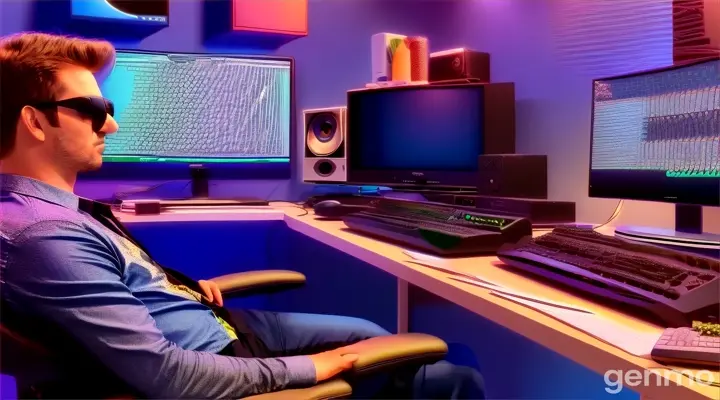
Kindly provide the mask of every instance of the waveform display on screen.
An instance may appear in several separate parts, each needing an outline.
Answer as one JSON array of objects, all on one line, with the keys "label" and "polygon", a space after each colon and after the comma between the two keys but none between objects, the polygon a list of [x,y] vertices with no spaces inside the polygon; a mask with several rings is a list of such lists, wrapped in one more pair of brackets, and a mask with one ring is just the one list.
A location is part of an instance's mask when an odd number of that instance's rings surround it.
[{"label": "waveform display on screen", "polygon": [[664,171],[667,177],[695,177],[720,178],[720,60],[651,74],[594,81],[594,98],[591,166],[593,170],[629,170]]},{"label": "waveform display on screen", "polygon": [[115,103],[115,116],[120,127],[117,133],[106,137],[105,158],[110,161],[201,161],[205,162],[256,161],[263,159],[290,157],[291,65],[289,60],[260,59],[207,55],[143,53],[120,51],[117,55],[115,66],[107,77],[101,80],[102,93]]}]

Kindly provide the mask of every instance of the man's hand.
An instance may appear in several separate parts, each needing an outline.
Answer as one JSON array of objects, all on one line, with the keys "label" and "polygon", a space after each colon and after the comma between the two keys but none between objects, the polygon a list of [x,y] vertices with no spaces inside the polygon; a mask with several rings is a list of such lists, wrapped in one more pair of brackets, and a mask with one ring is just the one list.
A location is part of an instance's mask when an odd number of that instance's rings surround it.
[{"label": "man's hand", "polygon": [[223,306],[222,294],[221,293],[218,286],[215,282],[204,280],[199,280],[198,283],[203,292],[203,295],[211,302],[213,302],[219,306]]},{"label": "man's hand", "polygon": [[350,353],[344,348],[328,351],[309,356],[315,365],[317,382],[320,382],[328,379],[344,371],[352,368],[354,362],[358,360],[359,355]]}]

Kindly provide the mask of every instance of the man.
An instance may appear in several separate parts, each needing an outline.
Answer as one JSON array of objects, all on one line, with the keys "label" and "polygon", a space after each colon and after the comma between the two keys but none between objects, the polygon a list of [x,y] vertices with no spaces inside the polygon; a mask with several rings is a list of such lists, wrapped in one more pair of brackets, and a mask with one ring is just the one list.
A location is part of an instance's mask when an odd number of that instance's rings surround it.
[{"label": "man", "polygon": [[[142,395],[155,398],[233,398],[315,384],[348,369],[357,358],[341,346],[388,333],[373,323],[355,318],[275,313],[243,310],[231,315],[222,306],[222,297],[213,282],[195,282],[171,270],[159,267],[116,221],[106,207],[72,194],[78,173],[101,167],[105,137],[118,131],[111,102],[103,98],[93,74],[111,66],[115,51],[110,43],[28,32],[3,40],[0,45],[0,125],[0,261],[2,302],[14,313],[44,321],[61,329],[39,331],[65,332],[122,381]],[[483,397],[482,379],[476,371],[443,363],[425,366],[407,384],[417,397]]]}]

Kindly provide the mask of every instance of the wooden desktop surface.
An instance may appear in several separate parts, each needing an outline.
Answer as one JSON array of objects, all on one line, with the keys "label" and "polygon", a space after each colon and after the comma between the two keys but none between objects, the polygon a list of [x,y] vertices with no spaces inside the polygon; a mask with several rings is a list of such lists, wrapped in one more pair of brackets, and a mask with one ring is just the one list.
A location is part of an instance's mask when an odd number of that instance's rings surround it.
[{"label": "wooden desktop surface", "polygon": [[[667,378],[672,382],[658,385],[656,376],[646,380],[650,384],[633,387],[645,399],[720,399],[720,388],[699,383],[673,371],[684,371],[683,367],[669,369],[651,360],[632,355],[542,313],[492,294],[490,290],[450,279],[449,274],[408,262],[410,258],[397,246],[360,235],[346,229],[343,223],[338,221],[323,221],[295,206],[280,203],[267,207],[255,207],[242,209],[186,210],[147,216],[119,213],[117,218],[126,223],[139,222],[285,220],[289,228],[320,241],[397,277],[401,287],[405,282],[423,289],[497,323],[602,375],[608,370],[635,371],[644,374],[652,372]],[[494,256],[453,259],[449,265],[456,271],[469,273],[514,290],[563,303],[572,304],[642,332],[661,334],[663,328],[633,317],[622,312],[573,295],[496,266],[501,262]],[[399,298],[399,318],[407,318],[407,299]],[[720,373],[714,371],[712,379],[720,383]]]}]

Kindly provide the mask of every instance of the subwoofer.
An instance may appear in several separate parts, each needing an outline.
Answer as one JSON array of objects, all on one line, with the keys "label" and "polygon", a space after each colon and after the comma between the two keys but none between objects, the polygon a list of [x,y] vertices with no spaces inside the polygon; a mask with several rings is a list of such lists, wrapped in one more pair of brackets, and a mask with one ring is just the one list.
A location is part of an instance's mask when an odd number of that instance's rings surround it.
[{"label": "subwoofer", "polygon": [[347,158],[346,121],[346,107],[333,107],[329,108],[303,110],[304,120],[304,153],[302,174],[304,182],[346,182],[347,178],[346,162]]}]

